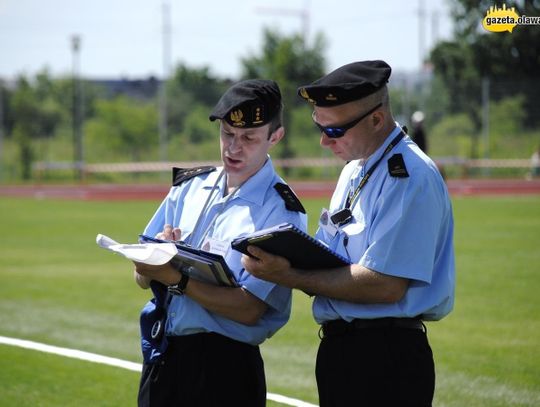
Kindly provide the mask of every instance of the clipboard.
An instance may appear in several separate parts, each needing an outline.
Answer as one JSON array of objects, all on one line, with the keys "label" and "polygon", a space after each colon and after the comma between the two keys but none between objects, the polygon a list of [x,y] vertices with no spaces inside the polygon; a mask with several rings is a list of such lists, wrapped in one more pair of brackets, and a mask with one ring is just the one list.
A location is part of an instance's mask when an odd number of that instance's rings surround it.
[{"label": "clipboard", "polygon": [[283,223],[276,226],[258,231],[253,233],[233,240],[231,244],[232,248],[245,254],[250,255],[247,251],[247,245],[254,245],[270,253],[287,258],[290,262],[292,267],[300,269],[307,269],[309,270],[335,268],[352,264],[349,260],[330,249],[321,242],[289,223]]},{"label": "clipboard", "polygon": [[182,268],[182,272],[188,274],[190,278],[211,284],[223,286],[236,287],[238,286],[233,273],[228,266],[225,260],[221,255],[194,248],[183,242],[179,241],[175,241],[163,240],[142,234],[138,237],[141,243],[172,243],[176,246],[177,254],[170,260],[176,265]]},{"label": "clipboard", "polygon": [[122,244],[102,234],[96,235],[96,243],[103,248],[119,254],[133,261],[153,265],[161,265],[170,262],[184,273],[188,274],[190,278],[214,285],[234,287],[238,286],[233,273],[228,266],[224,258],[220,255],[193,248],[182,242],[162,240],[140,234],[139,244]]}]

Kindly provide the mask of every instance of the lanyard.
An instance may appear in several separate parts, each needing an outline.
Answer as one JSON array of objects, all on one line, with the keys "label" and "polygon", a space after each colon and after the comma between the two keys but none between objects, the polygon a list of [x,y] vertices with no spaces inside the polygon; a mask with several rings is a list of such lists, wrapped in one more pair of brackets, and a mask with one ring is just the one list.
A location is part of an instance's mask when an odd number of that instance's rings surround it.
[{"label": "lanyard", "polygon": [[[190,242],[193,247],[199,248],[202,243],[219,216],[220,216],[225,209],[227,204],[236,194],[239,190],[243,184],[242,182],[234,192],[229,194],[223,202],[220,210],[218,211],[204,231],[199,239],[195,242]],[[212,188],[200,213],[196,223],[190,236],[193,238],[196,234],[198,227],[199,227],[204,216],[209,207],[210,202],[214,199],[213,195],[220,181],[225,173],[225,170],[223,169]]]},{"label": "lanyard", "polygon": [[[190,237],[191,238],[195,235],[198,228],[206,211],[212,197],[217,187],[225,172],[224,169],[223,169],[216,180],[214,184],[198,217],[195,225],[192,232],[188,238],[191,241]],[[188,242],[192,245],[193,247],[193,242]]]},{"label": "lanyard", "polygon": [[382,160],[401,140],[405,135],[404,131],[400,131],[398,135],[393,139],[384,151],[380,158],[370,167],[363,177],[360,183],[354,191],[350,190],[346,202],[345,209],[349,209],[354,202],[358,196],[361,190],[365,185],[368,181],[371,175],[372,175],[376,168]]}]

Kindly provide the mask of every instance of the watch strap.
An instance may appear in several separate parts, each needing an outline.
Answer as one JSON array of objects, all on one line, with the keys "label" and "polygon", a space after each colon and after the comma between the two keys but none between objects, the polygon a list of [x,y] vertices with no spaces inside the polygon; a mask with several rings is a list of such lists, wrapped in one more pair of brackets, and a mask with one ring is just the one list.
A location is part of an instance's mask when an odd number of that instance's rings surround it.
[{"label": "watch strap", "polygon": [[170,294],[177,295],[184,295],[186,287],[188,283],[189,279],[189,275],[182,272],[182,276],[179,282],[176,284],[168,286],[168,290]]}]

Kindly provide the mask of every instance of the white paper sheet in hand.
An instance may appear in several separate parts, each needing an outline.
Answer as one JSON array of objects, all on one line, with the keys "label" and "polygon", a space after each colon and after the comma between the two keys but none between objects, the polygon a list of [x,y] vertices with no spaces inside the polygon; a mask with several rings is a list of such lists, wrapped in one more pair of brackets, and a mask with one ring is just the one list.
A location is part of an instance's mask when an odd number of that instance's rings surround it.
[{"label": "white paper sheet in hand", "polygon": [[105,235],[98,234],[96,238],[96,243],[101,247],[120,254],[133,261],[151,265],[161,265],[170,261],[178,252],[174,243],[155,243],[133,244],[120,244]]}]

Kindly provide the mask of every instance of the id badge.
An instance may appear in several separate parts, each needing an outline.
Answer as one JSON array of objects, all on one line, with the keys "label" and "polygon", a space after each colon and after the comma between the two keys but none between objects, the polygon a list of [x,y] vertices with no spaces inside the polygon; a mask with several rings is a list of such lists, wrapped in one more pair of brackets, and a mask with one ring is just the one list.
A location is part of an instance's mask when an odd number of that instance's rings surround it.
[{"label": "id badge", "polygon": [[227,254],[230,248],[230,243],[223,241],[218,240],[210,237],[207,237],[204,241],[202,246],[202,250],[226,257]]},{"label": "id badge", "polygon": [[319,227],[321,228],[331,236],[335,236],[338,230],[337,228],[332,221],[330,212],[325,208],[323,208],[321,212],[320,218],[319,221]]}]

